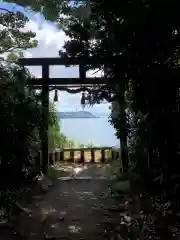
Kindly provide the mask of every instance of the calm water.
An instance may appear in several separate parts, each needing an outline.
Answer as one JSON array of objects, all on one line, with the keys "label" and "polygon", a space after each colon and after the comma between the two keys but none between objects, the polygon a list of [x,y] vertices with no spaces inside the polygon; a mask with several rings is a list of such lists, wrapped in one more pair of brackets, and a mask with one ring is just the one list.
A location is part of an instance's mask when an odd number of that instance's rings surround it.
[{"label": "calm water", "polygon": [[103,118],[82,119],[61,119],[60,122],[61,126],[61,130],[68,138],[72,140],[78,145],[79,143],[88,144],[92,143],[93,145],[102,146],[100,145],[107,146],[114,146],[119,145],[113,128],[108,122],[108,117],[101,117]]}]

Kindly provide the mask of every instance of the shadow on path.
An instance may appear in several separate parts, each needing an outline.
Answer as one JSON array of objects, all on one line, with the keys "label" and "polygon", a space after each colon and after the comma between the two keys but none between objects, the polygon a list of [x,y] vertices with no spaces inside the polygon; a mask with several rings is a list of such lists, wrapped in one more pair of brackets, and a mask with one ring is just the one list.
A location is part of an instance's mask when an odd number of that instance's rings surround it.
[{"label": "shadow on path", "polygon": [[59,239],[88,240],[92,239],[97,240],[105,239],[105,233],[110,226],[114,226],[120,222],[120,216],[118,212],[114,211],[109,211],[109,207],[116,206],[116,199],[107,194],[108,190],[108,179],[97,179],[101,174],[101,170],[100,166],[93,165],[95,166],[90,166],[85,170],[77,174],[78,177],[84,177],[88,176],[93,178],[91,179],[72,179],[64,181],[60,179],[55,181],[54,185],[46,195],[36,197],[27,207],[32,211],[32,215],[29,217],[23,213],[19,217],[18,227],[26,239],[32,240],[51,239]]}]

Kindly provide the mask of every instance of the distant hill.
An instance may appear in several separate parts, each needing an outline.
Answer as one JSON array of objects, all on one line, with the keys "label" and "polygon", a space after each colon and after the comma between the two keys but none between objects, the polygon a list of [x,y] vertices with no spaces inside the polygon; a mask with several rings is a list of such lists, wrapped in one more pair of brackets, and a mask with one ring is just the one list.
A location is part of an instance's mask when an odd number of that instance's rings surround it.
[{"label": "distant hill", "polygon": [[58,114],[60,119],[75,118],[100,118],[91,113],[86,111],[78,111],[74,112],[70,111],[72,112],[59,112]]}]

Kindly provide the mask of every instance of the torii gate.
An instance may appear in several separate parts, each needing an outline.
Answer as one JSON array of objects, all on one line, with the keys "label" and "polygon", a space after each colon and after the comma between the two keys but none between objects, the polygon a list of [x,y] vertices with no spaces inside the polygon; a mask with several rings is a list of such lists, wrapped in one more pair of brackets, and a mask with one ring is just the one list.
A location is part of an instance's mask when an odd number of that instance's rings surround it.
[{"label": "torii gate", "polygon": [[[42,66],[42,78],[32,79],[29,80],[28,86],[34,87],[38,89],[38,88],[42,88],[42,134],[41,138],[42,150],[42,171],[46,171],[48,164],[48,131],[49,99],[49,86],[55,86],[55,89],[61,90],[66,87],[66,88],[70,85],[74,87],[80,86],[83,87],[92,86],[96,84],[102,85],[107,84],[111,84],[115,83],[115,79],[111,78],[101,77],[96,77],[86,78],[86,65],[94,63],[99,66],[106,66],[105,59],[101,58],[97,59],[97,57],[79,58],[71,58],[63,59],[59,57],[55,58],[23,58],[19,59],[19,63],[24,66]],[[70,67],[71,66],[79,66],[79,78],[49,78],[49,66],[57,65],[62,66],[62,65]]]}]

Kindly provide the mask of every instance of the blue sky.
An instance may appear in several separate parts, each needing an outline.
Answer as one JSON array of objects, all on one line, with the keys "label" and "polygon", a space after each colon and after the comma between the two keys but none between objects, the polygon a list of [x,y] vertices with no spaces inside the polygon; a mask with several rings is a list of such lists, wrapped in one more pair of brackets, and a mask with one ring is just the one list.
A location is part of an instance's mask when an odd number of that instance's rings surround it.
[{"label": "blue sky", "polygon": [[[25,57],[58,57],[58,52],[62,47],[67,37],[64,32],[60,30],[55,27],[55,23],[44,20],[44,18],[41,14],[30,11],[23,8],[15,4],[1,2],[0,7],[3,8],[15,11],[20,11],[24,13],[29,19],[29,21],[26,26],[24,30],[30,30],[36,33],[36,38],[38,41],[38,47],[34,49],[31,49],[25,52]],[[81,94],[69,94],[65,92],[59,92],[59,101],[56,105],[59,111],[71,111],[76,109],[80,110],[81,108],[80,102]],[[70,67],[72,68],[59,67],[55,66],[50,68],[50,77],[78,77],[78,69]],[[86,108],[86,110],[93,112],[109,112],[109,104],[99,104],[101,105],[96,105],[92,108]],[[41,75],[41,69],[38,67],[31,67],[30,70],[33,75],[40,77]],[[54,93],[51,92],[49,97],[53,98]],[[91,72],[87,74],[90,76],[92,74]]]}]

